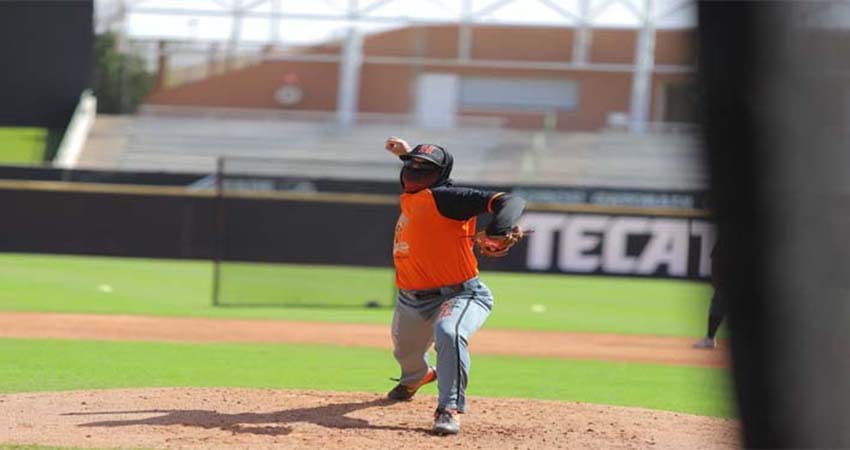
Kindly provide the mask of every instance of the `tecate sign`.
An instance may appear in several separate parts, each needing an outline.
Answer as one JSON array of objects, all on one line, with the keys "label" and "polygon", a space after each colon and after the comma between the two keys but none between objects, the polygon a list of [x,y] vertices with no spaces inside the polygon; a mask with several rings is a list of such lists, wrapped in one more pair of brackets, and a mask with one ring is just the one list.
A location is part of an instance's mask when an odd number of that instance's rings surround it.
[{"label": "tecate sign", "polygon": [[527,239],[526,269],[535,271],[656,276],[682,278],[710,278],[711,263],[710,256],[716,237],[714,225],[703,219],[587,214],[541,213],[528,213],[522,218],[521,227],[535,230]]}]

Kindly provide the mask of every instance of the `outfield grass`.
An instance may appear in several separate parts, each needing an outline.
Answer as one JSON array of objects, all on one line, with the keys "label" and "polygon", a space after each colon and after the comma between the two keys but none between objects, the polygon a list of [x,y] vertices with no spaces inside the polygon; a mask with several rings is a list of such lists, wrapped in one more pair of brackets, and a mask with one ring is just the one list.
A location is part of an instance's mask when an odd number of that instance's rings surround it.
[{"label": "outfield grass", "polygon": [[389,306],[394,299],[394,274],[391,270],[384,268],[345,266],[327,266],[259,263],[240,263],[228,262],[219,265],[220,285],[219,303],[229,306],[310,306],[314,307],[331,306],[361,307],[371,300]]},{"label": "outfield grass", "polygon": [[[0,254],[0,310],[55,312],[133,314],[227,318],[252,318],[361,323],[388,323],[391,316],[390,308],[252,307],[237,306],[215,307],[211,305],[211,266],[210,262],[43,255]],[[482,273],[482,279],[494,290],[496,305],[486,327],[500,328],[688,336],[700,336],[704,331],[710,287],[703,283],[664,280],[501,273]],[[392,273],[390,269],[277,265],[272,276],[257,277],[263,280],[226,281],[223,290],[236,289],[269,293],[285,290],[289,297],[306,299],[322,297],[315,303],[344,302],[357,306],[376,298],[386,305],[390,302]]]},{"label": "outfield grass", "polygon": [[20,128],[0,127],[0,164],[38,164],[43,161],[46,142],[47,130],[39,128]]},{"label": "outfield grass", "polygon": [[[312,345],[230,344],[181,344],[171,343],[0,339],[0,393],[132,387],[248,387],[383,392],[393,387],[388,377],[397,375],[397,366],[389,351],[377,349]],[[473,396],[514,397],[573,401],[641,407],[702,415],[731,417],[731,401],[726,370],[654,365],[475,355],[468,394]],[[436,394],[436,386],[428,385],[422,392]]]},{"label": "outfield grass", "polygon": [[[397,374],[397,366],[388,350],[317,345],[238,344],[195,344],[59,340],[0,339],[0,393],[54,390],[181,386],[214,387],[224,386],[385,392],[392,384],[387,378]],[[213,307],[210,302],[212,265],[208,262],[38,255],[1,254],[0,259],[0,310],[278,319],[388,324],[392,310],[348,307]],[[496,307],[487,325],[491,328],[537,329],[697,336],[702,332],[709,289],[701,283],[595,277],[487,273],[482,276],[497,295]],[[470,395],[535,398],[642,407],[729,418],[732,402],[725,369],[538,358],[474,355]],[[320,303],[336,302],[361,303],[383,292],[382,302],[390,295],[391,271],[384,269],[276,266],[271,277],[253,267],[243,279],[229,287],[265,295],[278,289],[305,300],[321,297]],[[425,392],[435,394],[435,386],[427,386]]]}]

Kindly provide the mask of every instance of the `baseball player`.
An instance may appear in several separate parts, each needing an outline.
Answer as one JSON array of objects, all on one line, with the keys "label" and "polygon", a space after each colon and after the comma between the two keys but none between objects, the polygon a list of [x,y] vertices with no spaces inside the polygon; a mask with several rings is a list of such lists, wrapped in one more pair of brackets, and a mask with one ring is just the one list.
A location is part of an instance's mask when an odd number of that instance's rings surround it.
[{"label": "baseball player", "polygon": [[717,347],[716,336],[719,327],[724,319],[726,314],[726,308],[725,297],[721,289],[721,279],[722,273],[721,260],[721,251],[719,247],[719,242],[716,241],[711,253],[712,263],[712,269],[711,280],[714,291],[709,308],[707,333],[705,337],[693,344],[693,348],[708,349],[713,349]]},{"label": "baseball player", "polygon": [[[412,149],[403,139],[392,137],[386,140],[385,148],[403,161],[400,179],[404,191],[401,197],[401,213],[396,224],[393,251],[397,286],[399,291],[392,323],[394,354],[402,372],[397,385],[387,395],[392,400],[410,400],[422,385],[438,380],[439,397],[432,430],[438,434],[457,434],[460,429],[459,415],[466,411],[466,389],[470,370],[469,339],[483,324],[493,308],[493,295],[480,279],[473,245],[485,256],[502,256],[524,235],[516,224],[525,208],[524,200],[506,193],[456,187],[449,178],[453,165],[453,156],[443,148],[432,144],[421,144]],[[476,217],[483,213],[492,213],[492,220],[487,228],[476,234]],[[436,369],[429,366],[427,350],[434,343],[437,354]]]}]

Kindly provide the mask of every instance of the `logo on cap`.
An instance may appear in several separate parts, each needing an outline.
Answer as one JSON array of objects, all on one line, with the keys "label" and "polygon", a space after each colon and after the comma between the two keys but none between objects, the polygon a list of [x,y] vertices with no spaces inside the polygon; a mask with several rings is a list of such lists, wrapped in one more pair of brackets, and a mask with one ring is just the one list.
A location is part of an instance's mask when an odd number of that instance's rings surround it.
[{"label": "logo on cap", "polygon": [[432,145],[428,144],[420,147],[419,152],[420,153],[427,154],[429,155],[433,153],[435,147]]}]

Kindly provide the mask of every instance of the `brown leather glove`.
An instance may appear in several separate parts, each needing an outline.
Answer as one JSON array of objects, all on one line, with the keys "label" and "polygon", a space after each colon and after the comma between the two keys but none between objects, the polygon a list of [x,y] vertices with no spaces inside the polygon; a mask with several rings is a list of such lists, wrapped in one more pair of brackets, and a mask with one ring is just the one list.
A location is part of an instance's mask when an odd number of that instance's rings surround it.
[{"label": "brown leather glove", "polygon": [[486,257],[501,257],[507,255],[512,247],[530,233],[531,230],[523,230],[518,226],[514,226],[510,232],[503,236],[488,236],[484,230],[477,233],[474,238],[475,247],[477,247],[480,254]]}]

